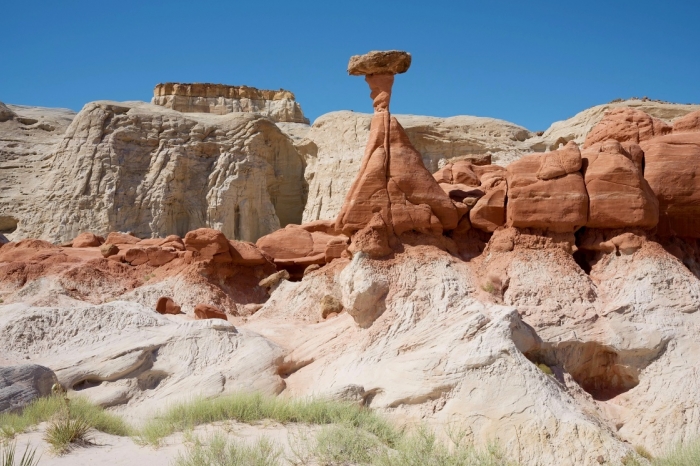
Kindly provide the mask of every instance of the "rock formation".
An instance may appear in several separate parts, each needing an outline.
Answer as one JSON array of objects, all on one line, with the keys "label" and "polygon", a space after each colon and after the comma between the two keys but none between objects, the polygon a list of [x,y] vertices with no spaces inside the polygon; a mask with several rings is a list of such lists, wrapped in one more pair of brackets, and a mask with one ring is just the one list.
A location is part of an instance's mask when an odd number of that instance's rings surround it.
[{"label": "rock formation", "polygon": [[252,241],[287,224],[300,222],[305,202],[304,161],[288,138],[266,117],[238,113],[225,115],[185,114],[149,104],[123,104],[100,102],[86,105],[71,124],[63,138],[50,154],[45,154],[46,178],[32,194],[34,202],[0,203],[1,211],[18,220],[16,237],[36,237],[58,242],[70,240],[83,231],[105,234],[113,230],[131,231],[141,237],[183,235],[194,228],[207,227],[219,229],[232,238]]},{"label": "rock formation", "polygon": [[389,107],[395,70],[407,70],[410,63],[410,56],[404,52],[388,52],[381,55],[373,52],[364,56],[352,56],[348,70],[350,74],[364,74],[371,91],[375,113],[372,119],[368,143],[356,178],[347,194],[346,199],[336,220],[336,229],[350,236],[366,227],[378,213],[391,234],[399,235],[409,231],[440,234],[444,230],[450,230],[456,227],[459,219],[455,205],[423,165],[420,155],[411,144],[405,132],[396,119],[391,117]]},{"label": "rock formation", "polygon": [[277,122],[301,123],[308,124],[309,120],[304,117],[301,107],[296,101],[293,93],[282,89],[278,91],[270,90],[260,90],[253,87],[203,83],[163,83],[156,85],[151,103],[185,113],[210,113],[220,115],[236,112],[254,113],[266,116]]}]

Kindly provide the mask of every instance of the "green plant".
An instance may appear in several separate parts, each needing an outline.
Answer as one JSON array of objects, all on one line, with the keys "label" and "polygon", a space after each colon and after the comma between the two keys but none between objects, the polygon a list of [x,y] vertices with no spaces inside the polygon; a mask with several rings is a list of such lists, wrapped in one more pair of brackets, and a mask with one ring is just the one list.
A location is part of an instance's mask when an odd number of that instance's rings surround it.
[{"label": "green plant", "polygon": [[635,446],[635,451],[639,456],[648,460],[651,461],[653,458],[652,454],[643,446],[639,445]]},{"label": "green plant", "polygon": [[253,444],[249,445],[238,441],[226,440],[222,435],[215,435],[205,442],[197,439],[187,452],[178,456],[175,461],[175,466],[208,466],[212,465],[221,466],[279,466],[282,453],[281,447],[266,437],[262,437]]},{"label": "green plant", "polygon": [[[48,397],[38,399],[26,406],[18,413],[6,413],[0,414],[0,437],[12,438],[16,435],[24,432],[36,425],[50,420],[65,409],[65,399],[60,395],[53,395]],[[125,436],[132,434],[132,429],[123,419],[79,397],[70,401],[67,408],[70,416],[83,418],[95,429],[112,435]]]},{"label": "green plant", "polygon": [[361,428],[375,436],[388,446],[393,446],[401,436],[401,431],[372,411],[353,404],[317,399],[293,400],[253,393],[241,392],[213,399],[198,399],[185,403],[174,405],[147,423],[139,433],[140,442],[158,445],[161,439],[175,432],[191,429],[199,425],[220,421],[232,420],[248,423],[268,419],[284,423],[300,423],[320,425],[338,424]]},{"label": "green plant", "polygon": [[32,449],[27,443],[24,452],[18,463],[16,461],[16,443],[8,443],[6,444],[0,444],[0,466],[36,466],[41,458],[35,458],[36,454],[36,449]]},{"label": "green plant", "polygon": [[551,368],[547,365],[543,363],[539,363],[538,365],[537,363],[537,367],[544,373],[551,376],[553,375],[553,372]]},{"label": "green plant", "polygon": [[374,436],[360,428],[340,425],[333,425],[322,428],[316,435],[316,444],[312,451],[313,456],[323,465],[366,464],[371,464],[375,458],[384,453],[385,445]]},{"label": "green plant", "polygon": [[496,289],[493,283],[489,281],[490,282],[487,282],[481,286],[482,290],[487,292],[488,293],[492,294],[494,293]]},{"label": "green plant", "polygon": [[651,462],[655,466],[679,466],[696,465],[700,464],[700,440],[696,440],[685,444],[679,444],[661,457],[655,459]]}]

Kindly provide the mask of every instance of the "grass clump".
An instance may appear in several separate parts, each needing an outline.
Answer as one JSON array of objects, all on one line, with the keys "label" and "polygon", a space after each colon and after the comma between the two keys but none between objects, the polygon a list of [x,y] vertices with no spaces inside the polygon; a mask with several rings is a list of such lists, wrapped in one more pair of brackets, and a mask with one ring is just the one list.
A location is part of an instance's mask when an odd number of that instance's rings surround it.
[{"label": "grass clump", "polygon": [[655,466],[675,466],[700,465],[700,440],[696,440],[684,445],[683,444],[679,445],[667,453],[662,457],[652,460],[651,464]]},{"label": "grass clump", "polygon": [[317,434],[315,445],[311,452],[311,457],[316,459],[319,465],[371,464],[379,456],[383,454],[387,448],[379,439],[361,428],[338,425],[323,427]]},{"label": "grass clump", "polygon": [[81,417],[71,417],[67,412],[58,415],[55,419],[51,420],[44,434],[44,440],[50,445],[56,454],[60,454],[64,453],[75,446],[87,446],[92,443],[89,434],[92,427],[88,421]]},{"label": "grass clump", "polygon": [[0,443],[0,466],[36,466],[41,458],[35,458],[36,454],[36,449],[31,449],[29,445],[26,446],[23,455],[19,458],[16,457],[16,443]]},{"label": "grass clump", "polygon": [[353,404],[323,400],[292,400],[263,395],[258,393],[246,393],[242,392],[213,399],[198,399],[173,406],[144,426],[139,435],[142,442],[157,445],[162,438],[177,432],[191,429],[199,425],[228,420],[250,423],[266,419],[273,420],[284,424],[291,423],[301,423],[319,425],[337,424],[363,429],[376,437],[389,446],[393,446],[400,438],[402,432],[376,413]]},{"label": "grass clump", "polygon": [[206,444],[197,439],[192,447],[184,454],[180,454],[175,461],[175,466],[208,466],[212,465],[221,466],[276,466],[281,464],[282,448],[272,441],[265,437],[261,437],[254,444],[250,445],[237,441],[229,440],[220,435],[213,435]]},{"label": "grass clump", "polygon": [[72,419],[83,419],[94,429],[113,435],[126,436],[131,434],[132,430],[126,422],[116,415],[112,414],[82,398],[77,398],[67,402],[62,395],[53,395],[48,397],[38,399],[23,408],[20,412],[0,414],[0,437],[6,438],[12,438],[16,435],[22,433],[43,422],[54,420],[61,414]]}]

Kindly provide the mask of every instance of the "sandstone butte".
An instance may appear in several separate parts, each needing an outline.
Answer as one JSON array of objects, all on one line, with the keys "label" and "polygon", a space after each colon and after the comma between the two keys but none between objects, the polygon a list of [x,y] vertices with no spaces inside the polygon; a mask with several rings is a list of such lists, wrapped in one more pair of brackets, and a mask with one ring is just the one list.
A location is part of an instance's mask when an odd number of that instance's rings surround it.
[{"label": "sandstone butte", "polygon": [[[9,179],[34,183],[28,172],[53,177],[45,189],[47,204],[37,211],[35,197],[0,189],[0,366],[21,397],[0,398],[0,411],[44,394],[49,381],[138,420],[150,419],[156,410],[195,395],[213,397],[242,390],[296,397],[319,396],[362,404],[401,422],[468,428],[469,441],[481,445],[496,439],[507,456],[527,465],[614,464],[636,455],[635,444],[657,454],[679,441],[692,441],[700,430],[699,329],[700,295],[700,108],[642,101],[591,109],[537,137],[514,125],[474,118],[434,120],[391,115],[389,106],[394,76],[408,71],[412,59],[406,52],[388,51],[351,57],[348,74],[366,77],[374,115],[339,113],[322,117],[311,127],[259,113],[260,107],[235,107],[237,101],[294,101],[290,93],[213,85],[158,85],[155,104],[89,103],[79,115],[0,104],[0,164],[18,167]],[[101,168],[111,154],[118,154],[115,168]],[[48,156],[50,171],[37,163]],[[203,195],[192,187],[208,186]]]}]

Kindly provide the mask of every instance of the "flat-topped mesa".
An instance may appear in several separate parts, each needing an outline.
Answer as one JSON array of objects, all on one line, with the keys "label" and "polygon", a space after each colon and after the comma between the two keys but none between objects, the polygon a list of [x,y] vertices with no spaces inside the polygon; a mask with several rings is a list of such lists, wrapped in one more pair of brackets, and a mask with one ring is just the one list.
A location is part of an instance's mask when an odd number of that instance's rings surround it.
[{"label": "flat-topped mesa", "polygon": [[293,93],[284,89],[276,90],[263,90],[252,87],[205,83],[161,83],[156,85],[152,103],[185,113],[211,113],[220,115],[236,112],[256,113],[269,117],[277,122],[309,123],[308,119],[304,117],[302,110]]},{"label": "flat-topped mesa", "polygon": [[407,52],[392,51],[388,52],[371,52],[367,55],[351,57],[347,71],[352,75],[364,75],[370,87],[375,112],[371,122],[369,138],[359,172],[350,189],[336,221],[336,229],[352,237],[351,251],[364,251],[377,258],[390,253],[386,236],[393,238],[412,231],[422,234],[441,235],[444,230],[455,229],[459,220],[458,211],[453,202],[425,167],[417,150],[413,147],[401,125],[389,113],[389,103],[395,73],[404,73],[410,65],[410,56]]}]

